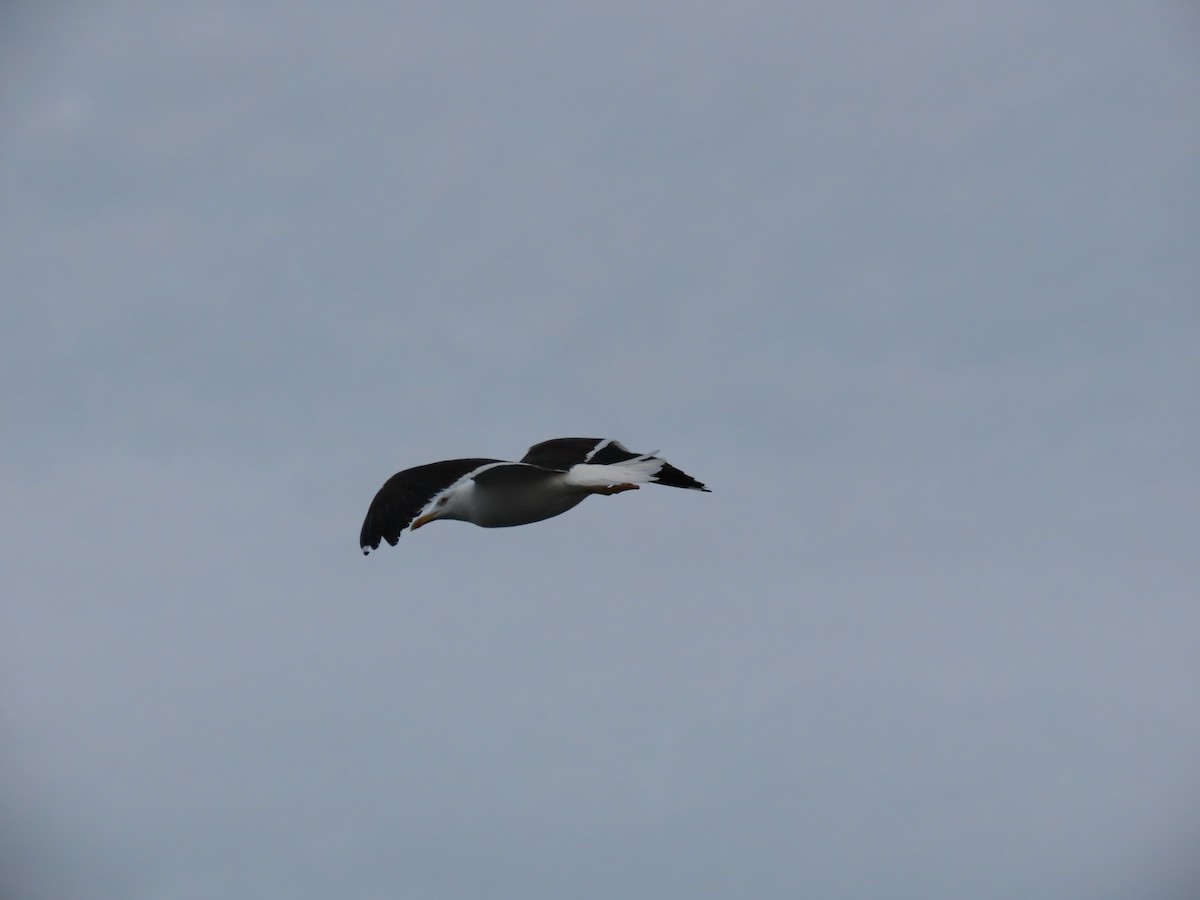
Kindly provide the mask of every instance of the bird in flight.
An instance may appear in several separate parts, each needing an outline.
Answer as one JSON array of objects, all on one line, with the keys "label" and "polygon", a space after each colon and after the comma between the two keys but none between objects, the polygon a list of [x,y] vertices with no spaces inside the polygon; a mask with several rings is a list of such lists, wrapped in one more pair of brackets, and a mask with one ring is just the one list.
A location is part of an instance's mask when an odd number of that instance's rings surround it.
[{"label": "bird in flight", "polygon": [[653,453],[634,453],[615,440],[595,438],[559,438],[537,443],[517,462],[481,458],[447,460],[409,468],[390,477],[375,495],[366,515],[360,535],[360,546],[364,555],[378,548],[382,540],[395,547],[404,528],[415,530],[437,519],[455,519],[490,528],[523,525],[560,515],[594,494],[611,495],[637,489],[643,482],[708,492],[709,488]]}]

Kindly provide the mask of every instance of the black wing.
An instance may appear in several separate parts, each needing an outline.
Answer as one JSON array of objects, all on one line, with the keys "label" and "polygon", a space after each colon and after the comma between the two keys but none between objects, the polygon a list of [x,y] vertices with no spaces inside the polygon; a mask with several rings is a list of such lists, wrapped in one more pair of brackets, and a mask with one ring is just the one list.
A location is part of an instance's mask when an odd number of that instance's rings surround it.
[{"label": "black wing", "polygon": [[[599,438],[559,438],[545,441],[532,446],[520,461],[525,463],[563,471],[582,463],[605,465],[622,462],[646,455],[633,452],[616,440]],[[662,465],[651,481],[662,485],[708,491],[704,485],[664,460]]]},{"label": "black wing", "polygon": [[[561,471],[565,471],[577,464],[591,462],[602,464],[606,462],[616,462],[636,456],[623,448],[616,442],[598,438],[560,438],[545,441],[532,446],[520,461],[529,464]],[[592,458],[602,445],[615,446],[613,453],[619,454],[603,460],[596,460]]]},{"label": "black wing", "polygon": [[437,462],[404,470],[390,477],[376,494],[366,515],[360,535],[360,547],[365,555],[379,547],[381,540],[386,540],[389,545],[395,546],[402,532],[434,496],[466,475],[484,465],[499,461],[494,459],[472,458]]}]

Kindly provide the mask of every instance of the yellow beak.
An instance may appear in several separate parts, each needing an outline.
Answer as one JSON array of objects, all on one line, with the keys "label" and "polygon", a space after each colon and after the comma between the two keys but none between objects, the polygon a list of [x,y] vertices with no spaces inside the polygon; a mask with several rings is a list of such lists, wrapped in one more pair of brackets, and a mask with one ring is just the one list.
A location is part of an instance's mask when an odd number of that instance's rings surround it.
[{"label": "yellow beak", "polygon": [[433,514],[427,514],[419,517],[412,522],[410,526],[410,531],[415,530],[432,521],[436,518]]}]

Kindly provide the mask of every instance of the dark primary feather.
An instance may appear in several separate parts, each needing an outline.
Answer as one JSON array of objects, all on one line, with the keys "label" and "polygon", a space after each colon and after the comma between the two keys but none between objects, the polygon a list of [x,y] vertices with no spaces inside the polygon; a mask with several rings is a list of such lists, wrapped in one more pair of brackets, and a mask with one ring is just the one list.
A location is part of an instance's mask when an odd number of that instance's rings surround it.
[{"label": "dark primary feather", "polygon": [[664,462],[662,466],[653,478],[653,482],[660,485],[711,492],[705,485],[669,463]]},{"label": "dark primary feather", "polygon": [[364,521],[360,535],[360,546],[365,554],[377,548],[382,540],[393,546],[397,544],[401,533],[435,495],[475,469],[498,460],[483,458],[470,458],[437,462],[401,471],[387,480],[374,497]]}]

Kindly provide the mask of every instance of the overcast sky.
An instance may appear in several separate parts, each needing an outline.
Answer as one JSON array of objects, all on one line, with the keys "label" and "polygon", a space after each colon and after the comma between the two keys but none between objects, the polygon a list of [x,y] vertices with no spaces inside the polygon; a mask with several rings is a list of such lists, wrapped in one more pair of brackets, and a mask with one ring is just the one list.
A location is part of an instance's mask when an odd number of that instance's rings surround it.
[{"label": "overcast sky", "polygon": [[[1200,251],[1200,16],[1190,2],[696,2],[513,3],[29,2],[0,12],[0,392],[3,604],[0,630],[0,889],[19,900],[738,898],[1190,900],[1200,893]],[[356,536],[372,494],[397,469],[454,456],[517,458],[535,441],[570,435],[611,437],[662,454],[713,489],[711,495],[660,488],[589,500],[561,518],[510,530],[439,522],[364,560]]]}]

